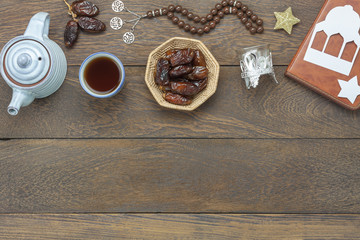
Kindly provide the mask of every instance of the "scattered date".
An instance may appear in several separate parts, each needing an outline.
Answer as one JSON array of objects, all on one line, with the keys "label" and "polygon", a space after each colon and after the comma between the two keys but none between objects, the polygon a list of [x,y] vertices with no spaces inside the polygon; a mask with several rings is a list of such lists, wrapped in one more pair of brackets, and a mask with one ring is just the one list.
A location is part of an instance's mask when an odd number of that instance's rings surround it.
[{"label": "scattered date", "polygon": [[73,45],[76,41],[78,37],[79,31],[79,26],[77,22],[73,20],[70,20],[67,24],[65,29],[64,38],[65,46],[69,48],[73,46]]},{"label": "scattered date", "polygon": [[99,8],[94,4],[88,1],[80,0],[76,0],[78,1],[74,1],[71,5],[71,10],[78,16],[82,16],[93,17],[99,14]]},{"label": "scattered date", "polygon": [[69,9],[69,14],[74,18],[68,22],[65,28],[64,35],[64,41],[66,48],[70,48],[74,45],[78,38],[79,32],[80,34],[80,29],[86,32],[95,33],[102,32],[106,30],[106,25],[101,21],[93,17],[99,14],[99,8],[94,4],[89,1],[81,0],[77,0],[72,3],[71,6],[64,0],[67,5]]},{"label": "scattered date", "polygon": [[208,80],[208,70],[206,67],[206,61],[204,56],[201,51],[190,49],[171,49],[166,52],[165,57],[158,60],[155,75],[155,82],[163,92],[163,97],[167,102],[178,105],[190,105],[194,96],[206,88]]},{"label": "scattered date", "polygon": [[87,32],[98,33],[106,30],[106,25],[98,19],[89,17],[81,17],[78,19],[78,23],[81,29]]}]

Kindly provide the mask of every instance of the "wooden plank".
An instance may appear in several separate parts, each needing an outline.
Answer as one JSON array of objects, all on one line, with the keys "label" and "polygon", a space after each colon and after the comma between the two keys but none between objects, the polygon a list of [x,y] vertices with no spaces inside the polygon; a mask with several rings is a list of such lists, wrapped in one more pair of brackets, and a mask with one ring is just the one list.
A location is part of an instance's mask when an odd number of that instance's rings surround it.
[{"label": "wooden plank", "polygon": [[[117,16],[126,19],[132,19],[132,15],[125,13],[116,13],[112,11],[111,6],[112,0],[103,1],[99,0],[93,0],[100,8],[101,12],[98,18],[106,23],[108,30],[99,36],[82,33],[79,37],[78,43],[71,51],[64,48],[63,40],[64,27],[70,18],[67,14],[67,7],[61,0],[37,1],[29,1],[19,0],[9,1],[1,0],[0,29],[0,46],[2,46],[12,38],[24,33],[27,24],[32,15],[40,11],[50,12],[51,18],[50,38],[56,41],[64,49],[70,65],[79,65],[89,55],[94,52],[103,51],[111,52],[120,57],[125,65],[145,65],[150,52],[162,43],[174,36],[194,38],[202,40],[222,65],[238,65],[237,51],[241,47],[247,47],[267,43],[271,44],[274,57],[274,63],[278,65],[287,65],[295,54],[297,49],[317,15],[324,1],[313,1],[309,0],[299,1],[286,0],[282,1],[262,0],[242,1],[264,19],[265,34],[252,37],[236,16],[226,16],[212,33],[202,36],[193,36],[180,30],[165,17],[149,20],[142,20],[135,30],[136,42],[130,46],[125,45],[122,40],[123,33],[130,30],[132,25],[128,24],[118,31],[112,30],[109,26],[110,18]],[[293,35],[288,35],[285,31],[273,30],[276,22],[273,12],[286,10],[288,6],[292,7],[294,15],[301,19],[301,23],[294,27]],[[153,10],[162,7],[168,6],[171,1],[165,0],[154,0],[132,1],[123,1],[129,9],[142,14],[149,10]],[[185,0],[181,2],[182,6],[204,16],[212,9],[219,0],[201,0],[195,1]]]},{"label": "wooden plank", "polygon": [[56,214],[34,215],[12,214],[10,215],[0,215],[0,239],[7,239],[120,239],[239,239],[343,239],[360,239],[360,215],[244,215],[222,214],[106,214]]},{"label": "wooden plank", "polygon": [[0,142],[0,212],[9,213],[62,212],[194,212],[281,213],[360,213],[360,140],[201,140],[151,140],[12,140]]},{"label": "wooden plank", "polygon": [[156,102],[144,83],[145,67],[126,67],[126,84],[124,90],[114,98],[102,100],[91,97],[83,91],[78,81],[78,66],[71,66],[65,82],[58,92],[45,99],[35,100],[30,106],[22,108],[18,116],[14,117],[7,114],[6,110],[11,98],[11,90],[4,81],[0,81],[0,138],[176,138],[360,138],[360,130],[359,111],[353,112],[342,108],[306,88],[283,76],[286,67],[276,67],[276,73],[280,83],[276,85],[270,79],[264,78],[257,89],[247,90],[244,83],[240,78],[240,67],[222,67],[217,93],[194,112],[181,112],[162,108]]}]

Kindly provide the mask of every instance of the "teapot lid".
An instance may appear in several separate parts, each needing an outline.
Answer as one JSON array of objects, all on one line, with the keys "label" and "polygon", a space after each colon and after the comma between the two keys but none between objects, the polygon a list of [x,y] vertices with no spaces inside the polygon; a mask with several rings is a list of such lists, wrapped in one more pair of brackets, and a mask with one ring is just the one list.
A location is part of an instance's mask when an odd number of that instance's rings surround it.
[{"label": "teapot lid", "polygon": [[40,81],[45,78],[49,71],[50,67],[50,57],[49,53],[43,44],[35,40],[31,39],[22,39],[17,41],[8,47],[4,54],[3,65],[6,74],[8,78],[16,82],[21,84],[28,85],[34,84]]}]

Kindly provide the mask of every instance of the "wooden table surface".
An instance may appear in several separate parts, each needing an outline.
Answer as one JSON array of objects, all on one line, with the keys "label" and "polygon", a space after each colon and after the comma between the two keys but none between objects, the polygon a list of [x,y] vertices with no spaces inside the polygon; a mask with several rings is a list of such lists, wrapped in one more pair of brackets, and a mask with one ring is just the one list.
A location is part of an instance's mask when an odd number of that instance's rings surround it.
[{"label": "wooden table surface", "polygon": [[[97,17],[107,24],[109,30],[99,35],[81,33],[77,45],[71,50],[64,48],[63,39],[64,26],[69,19],[63,0],[32,1],[18,0],[0,0],[0,47],[14,37],[23,34],[31,16],[40,11],[49,12],[51,17],[49,37],[61,46],[67,57],[68,71],[64,84],[56,93],[47,98],[34,101],[30,106],[22,108],[17,117],[8,116],[6,110],[12,95],[10,87],[1,79],[0,86],[0,239],[108,239],[112,238],[147,239],[353,239],[360,238],[360,112],[346,110],[284,76],[284,72],[321,8],[323,1],[258,0],[242,1],[264,19],[265,34],[251,36],[235,16],[226,16],[211,34],[198,37],[181,31],[165,17],[141,21],[137,27],[135,44],[125,45],[122,41],[122,35],[131,28],[129,24],[117,32],[109,27],[111,17],[130,18],[129,13],[113,13],[110,0],[93,0],[99,7],[102,13]],[[216,94],[194,112],[181,112],[162,108],[154,100],[144,82],[145,67],[149,53],[160,44],[174,36],[199,38],[210,50],[221,65],[219,84]],[[103,100],[92,98],[83,91],[78,80],[79,66],[88,55],[100,51],[111,52],[120,58],[125,65],[126,85],[121,93],[110,99]],[[247,90],[241,78],[236,52],[241,47],[257,45],[270,42],[279,86],[265,78],[257,89]],[[174,3],[178,4],[204,16],[219,1],[215,0],[186,0],[171,2],[163,0],[128,0],[124,2],[129,9],[141,13]],[[302,20],[294,27],[292,35],[273,29],[276,20],[272,12],[285,10],[288,6],[292,7],[294,15]]]}]

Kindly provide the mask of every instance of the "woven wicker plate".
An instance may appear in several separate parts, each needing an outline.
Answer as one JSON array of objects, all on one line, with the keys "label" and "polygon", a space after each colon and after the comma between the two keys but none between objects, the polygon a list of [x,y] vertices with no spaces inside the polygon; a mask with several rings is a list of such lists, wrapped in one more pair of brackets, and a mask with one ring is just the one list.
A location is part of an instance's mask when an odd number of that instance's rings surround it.
[{"label": "woven wicker plate", "polygon": [[[169,40],[164,43],[151,52],[148,59],[145,77],[145,81],[150,91],[157,102],[162,106],[168,108],[180,110],[190,111],[194,110],[198,107],[214,94],[216,90],[218,82],[220,67],[216,60],[205,45],[201,41],[192,39],[175,37]],[[183,49],[188,48],[200,50],[204,54],[208,70],[209,70],[208,81],[207,87],[201,92],[195,96],[191,104],[185,106],[175,105],[168,102],[162,97],[162,92],[155,83],[155,78],[154,74],[156,70],[156,66],[159,59],[165,57],[166,50],[175,49]]]}]

